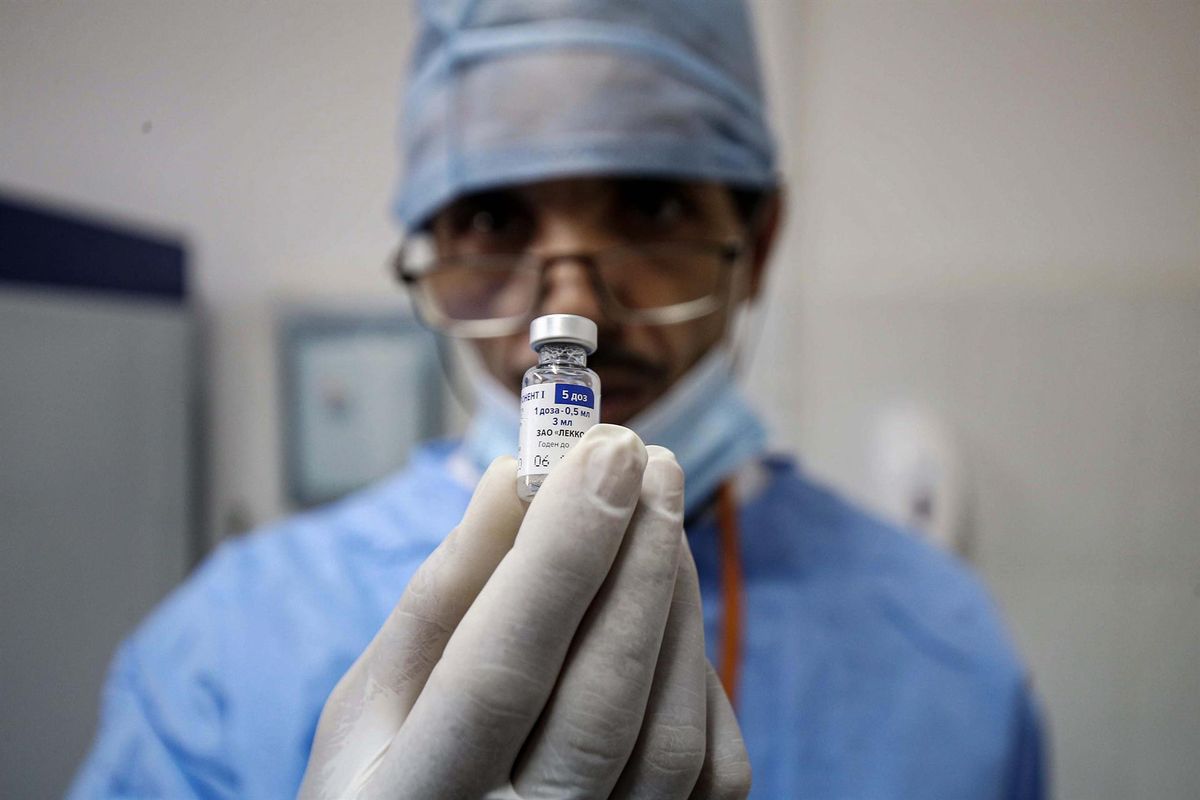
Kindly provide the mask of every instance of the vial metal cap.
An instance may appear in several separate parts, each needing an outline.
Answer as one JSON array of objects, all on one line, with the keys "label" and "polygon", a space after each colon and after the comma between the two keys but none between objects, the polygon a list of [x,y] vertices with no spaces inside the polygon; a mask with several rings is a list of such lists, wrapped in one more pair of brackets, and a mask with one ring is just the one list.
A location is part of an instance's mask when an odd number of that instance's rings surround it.
[{"label": "vial metal cap", "polygon": [[530,347],[536,351],[544,344],[552,342],[566,342],[582,346],[589,355],[596,351],[598,339],[598,329],[595,322],[585,317],[571,314],[551,314],[535,318],[530,325]]}]

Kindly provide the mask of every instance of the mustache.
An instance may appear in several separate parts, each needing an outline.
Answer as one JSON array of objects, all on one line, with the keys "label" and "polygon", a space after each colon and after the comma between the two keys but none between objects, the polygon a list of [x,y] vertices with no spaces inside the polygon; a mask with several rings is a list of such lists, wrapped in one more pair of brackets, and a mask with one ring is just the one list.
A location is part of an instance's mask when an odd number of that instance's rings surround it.
[{"label": "mustache", "polygon": [[606,346],[588,358],[588,366],[596,372],[607,372],[611,370],[625,371],[636,374],[640,378],[644,378],[652,380],[663,380],[669,375],[669,371],[665,365],[650,360],[634,352],[618,346],[614,347]]}]

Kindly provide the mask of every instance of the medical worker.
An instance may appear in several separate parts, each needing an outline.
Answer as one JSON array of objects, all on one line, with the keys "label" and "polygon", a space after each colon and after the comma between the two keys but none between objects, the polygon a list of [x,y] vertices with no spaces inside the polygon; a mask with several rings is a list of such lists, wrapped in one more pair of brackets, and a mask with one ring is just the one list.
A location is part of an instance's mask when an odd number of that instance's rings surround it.
[{"label": "medical worker", "polygon": [[[225,544],[118,649],[105,690],[99,735],[72,788],[73,797],[653,797],[1038,799],[1043,793],[1041,737],[1027,677],[984,590],[962,565],[814,485],[786,458],[768,455],[764,429],[734,384],[730,335],[744,306],[760,296],[781,207],[748,14],[737,0],[431,0],[419,6],[420,32],[403,102],[401,148],[405,169],[394,208],[406,236],[395,266],[426,323],[463,344],[480,401],[464,439],[427,446],[399,475],[344,501]],[[529,364],[528,323],[542,313],[577,313],[598,322],[600,347],[591,363],[602,379],[605,422],[584,436],[527,506],[515,494],[516,387]]]}]

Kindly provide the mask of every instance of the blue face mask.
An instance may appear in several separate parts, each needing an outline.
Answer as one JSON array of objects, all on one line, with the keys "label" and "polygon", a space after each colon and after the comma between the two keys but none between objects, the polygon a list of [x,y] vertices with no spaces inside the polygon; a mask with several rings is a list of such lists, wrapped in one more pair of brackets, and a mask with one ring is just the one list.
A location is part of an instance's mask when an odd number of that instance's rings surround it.
[{"label": "blue face mask", "polygon": [[[766,433],[764,427],[742,397],[734,382],[731,358],[726,348],[718,347],[704,357],[649,408],[633,419],[629,426],[648,444],[661,445],[673,451],[686,476],[685,514],[691,515],[709,499],[722,481],[766,450]],[[514,453],[519,429],[519,412],[516,398],[488,376],[478,381],[478,399],[474,416],[465,435],[461,452],[474,470],[482,471],[497,456]]]}]

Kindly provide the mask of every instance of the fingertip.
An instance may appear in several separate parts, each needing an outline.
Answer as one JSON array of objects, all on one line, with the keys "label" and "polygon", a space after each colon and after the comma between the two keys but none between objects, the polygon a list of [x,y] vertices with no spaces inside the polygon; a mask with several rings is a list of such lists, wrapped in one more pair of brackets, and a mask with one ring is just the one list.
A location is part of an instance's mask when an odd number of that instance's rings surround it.
[{"label": "fingertip", "polygon": [[504,474],[515,474],[516,461],[514,457],[506,454],[498,456],[490,463],[484,473],[484,477],[494,472]]},{"label": "fingertip", "polygon": [[656,445],[646,446],[647,456],[646,471],[653,470],[665,476],[670,476],[682,483],[684,477],[682,469],[672,451],[664,447]]},{"label": "fingertip", "polygon": [[647,462],[643,478],[643,493],[649,500],[661,503],[669,512],[682,514],[685,481],[685,476],[672,451],[664,447],[650,444],[647,448]]},{"label": "fingertip", "polygon": [[619,425],[604,423],[599,423],[591,428],[580,440],[579,445],[586,443],[592,446],[601,445],[638,454],[643,465],[647,457],[647,448],[637,434],[630,429]]},{"label": "fingertip", "polygon": [[506,485],[514,491],[516,482],[516,461],[511,455],[503,455],[494,459],[484,472],[476,486],[474,496],[478,496],[482,493],[496,490],[496,487]]},{"label": "fingertip", "polygon": [[553,468],[538,492],[539,498],[583,491],[583,495],[576,495],[576,502],[584,496],[603,501],[607,505],[633,508],[638,496],[647,460],[646,448],[637,434],[625,427],[608,424],[597,424],[587,431],[574,445],[562,461]]},{"label": "fingertip", "polygon": [[495,518],[495,522],[514,522],[518,524],[528,506],[518,498],[516,490],[516,461],[511,455],[503,455],[494,459],[480,478],[470,501],[464,521],[479,509],[478,513]]},{"label": "fingertip", "polygon": [[632,494],[630,501],[636,496],[636,490],[647,463],[647,449],[640,438],[631,430],[622,426],[607,424],[598,424],[588,431],[574,449],[583,451],[575,457],[580,462],[585,464],[593,485],[600,490],[600,494],[615,500],[626,492],[619,487],[627,485]]}]

